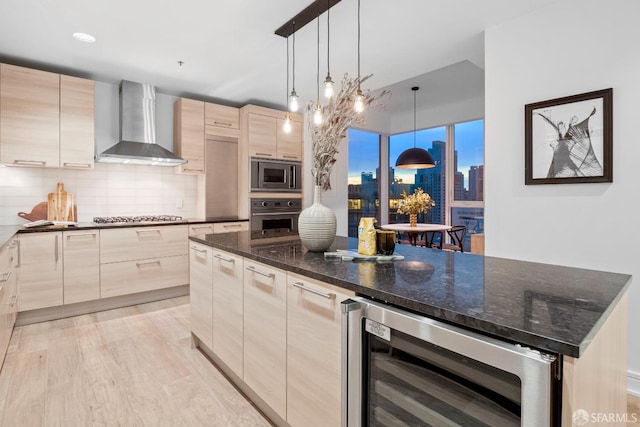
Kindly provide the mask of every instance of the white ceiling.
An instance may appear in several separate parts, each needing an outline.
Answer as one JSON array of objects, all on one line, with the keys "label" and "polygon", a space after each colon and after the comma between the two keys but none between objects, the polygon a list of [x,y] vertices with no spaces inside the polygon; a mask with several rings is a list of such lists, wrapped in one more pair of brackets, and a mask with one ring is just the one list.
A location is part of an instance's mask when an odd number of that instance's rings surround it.
[{"label": "white ceiling", "polygon": [[[116,83],[122,79],[155,84],[160,92],[180,96],[187,96],[238,106],[248,103],[283,108],[286,102],[286,40],[273,32],[313,0],[180,0],[120,0],[98,1],[76,0],[1,0],[0,5],[0,60]],[[483,69],[483,33],[485,29],[559,0],[459,0],[455,1],[403,0],[361,0],[361,75],[374,74],[365,87],[375,89],[401,82],[410,88],[414,77],[466,60]],[[331,72],[336,82],[346,73],[357,75],[357,0],[343,0],[331,9]],[[296,89],[302,100],[315,99],[317,25],[315,21],[296,32]],[[326,13],[320,17],[320,79],[326,75]],[[93,44],[86,44],[72,39],[72,32],[92,33],[98,40]],[[440,73],[456,78],[456,73]],[[393,97],[398,100],[405,95],[397,94]],[[413,97],[409,89],[405,97]],[[181,68],[176,61],[185,61]]]}]

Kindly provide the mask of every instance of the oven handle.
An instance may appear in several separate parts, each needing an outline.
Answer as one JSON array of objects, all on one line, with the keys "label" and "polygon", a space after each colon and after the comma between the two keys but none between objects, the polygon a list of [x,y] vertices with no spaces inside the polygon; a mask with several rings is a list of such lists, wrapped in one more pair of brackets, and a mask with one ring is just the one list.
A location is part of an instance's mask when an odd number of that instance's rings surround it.
[{"label": "oven handle", "polygon": [[259,213],[252,213],[252,216],[265,216],[284,215],[297,215],[301,212],[298,211],[294,211],[296,212],[279,212]]}]

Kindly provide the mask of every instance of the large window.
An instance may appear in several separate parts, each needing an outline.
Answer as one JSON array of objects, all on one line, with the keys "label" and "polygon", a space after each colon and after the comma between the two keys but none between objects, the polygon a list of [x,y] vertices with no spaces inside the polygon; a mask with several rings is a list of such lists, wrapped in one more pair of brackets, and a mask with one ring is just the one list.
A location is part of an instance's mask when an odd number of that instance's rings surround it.
[{"label": "large window", "polygon": [[375,217],[380,224],[379,174],[380,156],[380,135],[376,133],[350,129],[348,135],[349,149],[348,190],[348,236],[357,238],[357,228],[361,217]]}]

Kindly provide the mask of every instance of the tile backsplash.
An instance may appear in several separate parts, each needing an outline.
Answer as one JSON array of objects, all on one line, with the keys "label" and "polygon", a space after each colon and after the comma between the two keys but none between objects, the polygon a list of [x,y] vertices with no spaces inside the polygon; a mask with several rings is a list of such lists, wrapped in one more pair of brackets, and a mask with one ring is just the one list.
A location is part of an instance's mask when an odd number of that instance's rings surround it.
[{"label": "tile backsplash", "polygon": [[[18,216],[18,212],[30,212],[36,204],[47,201],[48,194],[56,191],[56,183],[62,182],[66,191],[73,194],[78,214],[77,222],[91,222],[94,216],[107,216],[157,214],[177,215],[187,218],[196,218],[197,192],[197,176],[176,174],[171,167],[138,166],[96,163],[94,170],[46,169],[42,168],[0,167],[0,225],[23,224],[28,222]],[[178,201],[182,201],[182,208],[178,208]]]}]

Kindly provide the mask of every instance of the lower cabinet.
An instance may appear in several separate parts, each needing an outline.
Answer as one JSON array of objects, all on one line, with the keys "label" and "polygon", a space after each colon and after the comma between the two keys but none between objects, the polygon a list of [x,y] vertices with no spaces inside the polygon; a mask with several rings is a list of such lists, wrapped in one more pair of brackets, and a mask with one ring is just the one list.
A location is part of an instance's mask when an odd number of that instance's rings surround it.
[{"label": "lower cabinet", "polygon": [[63,304],[69,304],[100,299],[100,230],[84,230],[82,231],[66,231],[62,233],[64,270],[63,277]]},{"label": "lower cabinet", "polygon": [[287,421],[290,426],[341,426],[341,301],[355,295],[350,291],[288,272],[287,283]]},{"label": "lower cabinet", "polygon": [[210,349],[213,349],[213,266],[212,249],[207,246],[190,241],[190,253],[189,257],[190,267],[190,286],[191,332],[203,343]]},{"label": "lower cabinet", "polygon": [[287,362],[286,357],[286,325],[287,321],[286,302],[286,272],[251,260],[245,260],[244,289],[244,324],[245,328],[244,343],[244,381],[250,387],[282,418],[286,420],[286,410],[287,406],[286,391]]},{"label": "lower cabinet", "polygon": [[213,344],[212,351],[237,375],[243,379],[243,262],[242,257],[214,249],[212,253],[213,267]]},{"label": "lower cabinet", "polygon": [[63,267],[62,244],[62,232],[42,232],[40,233],[24,233],[19,235],[18,240],[19,244],[18,251],[18,280],[19,310],[23,311],[63,305]]},{"label": "lower cabinet", "polygon": [[15,253],[16,244],[15,241],[7,244],[0,249],[0,367],[1,367],[8,348],[16,318],[17,310],[17,289],[15,269],[16,258]]}]

